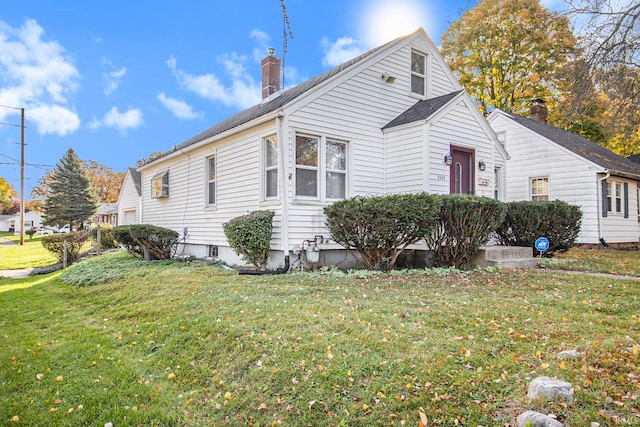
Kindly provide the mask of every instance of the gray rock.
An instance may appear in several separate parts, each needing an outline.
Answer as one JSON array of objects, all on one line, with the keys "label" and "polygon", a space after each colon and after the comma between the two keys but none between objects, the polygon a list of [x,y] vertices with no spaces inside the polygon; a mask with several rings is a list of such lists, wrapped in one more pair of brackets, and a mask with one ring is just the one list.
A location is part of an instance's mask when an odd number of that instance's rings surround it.
[{"label": "gray rock", "polygon": [[556,358],[562,359],[563,358],[574,358],[572,359],[578,358],[583,356],[583,353],[579,352],[576,350],[565,350],[567,351],[562,351],[556,354]]},{"label": "gray rock", "polygon": [[563,401],[569,403],[574,401],[573,392],[574,392],[572,384],[564,381],[547,377],[538,377],[530,383],[527,396],[529,400],[533,400],[542,397],[549,400],[558,401]]},{"label": "gray rock", "polygon": [[527,411],[517,416],[516,423],[517,427],[563,427],[563,424],[556,420],[546,415],[533,411]]}]

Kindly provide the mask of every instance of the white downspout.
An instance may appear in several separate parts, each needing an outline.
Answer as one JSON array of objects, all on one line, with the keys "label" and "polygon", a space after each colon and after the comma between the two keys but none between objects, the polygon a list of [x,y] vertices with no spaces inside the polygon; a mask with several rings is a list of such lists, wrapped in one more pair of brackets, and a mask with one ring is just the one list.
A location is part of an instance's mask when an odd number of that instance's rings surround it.
[{"label": "white downspout", "polygon": [[605,170],[606,175],[603,177],[598,179],[598,185],[597,189],[598,199],[597,224],[597,232],[599,241],[603,238],[601,230],[602,226],[601,224],[602,220],[603,205],[602,207],[603,200],[602,187],[602,182],[610,177],[610,171]]},{"label": "white downspout", "polygon": [[283,254],[285,257],[290,256],[288,237],[288,190],[289,192],[288,181],[287,165],[285,161],[287,157],[286,153],[288,146],[285,142],[285,138],[283,134],[283,122],[280,115],[276,119],[276,126],[279,154],[281,194],[280,201],[281,199],[281,234],[283,250]]}]

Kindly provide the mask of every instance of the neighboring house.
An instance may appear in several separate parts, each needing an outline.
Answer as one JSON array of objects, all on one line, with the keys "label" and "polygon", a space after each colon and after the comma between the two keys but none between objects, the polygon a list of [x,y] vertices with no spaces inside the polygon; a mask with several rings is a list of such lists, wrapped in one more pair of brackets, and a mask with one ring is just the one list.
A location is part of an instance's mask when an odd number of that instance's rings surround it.
[{"label": "neighboring house", "polygon": [[137,224],[141,223],[142,214],[141,195],[141,174],[134,168],[128,168],[126,172],[117,202],[118,210],[119,225],[124,225]]},{"label": "neighboring house", "polygon": [[447,66],[434,44],[423,30],[387,43],[285,92],[279,93],[280,60],[271,53],[262,62],[263,102],[229,118],[178,145],[163,155],[140,167],[143,215],[140,221],[177,230],[183,238],[182,253],[202,257],[218,257],[230,263],[240,263],[226,240],[222,225],[233,218],[258,209],[275,210],[270,268],[283,264],[283,255],[295,254],[309,239],[318,243],[321,250],[320,263],[338,264],[347,258],[343,249],[329,239],[323,208],[337,200],[362,195],[427,191],[440,194],[455,192],[502,198],[504,193],[504,171],[507,154],[488,124]]},{"label": "neighboring house", "polygon": [[532,200],[561,200],[580,207],[583,214],[581,231],[576,242],[584,244],[637,244],[640,239],[639,219],[640,211],[638,204],[640,177],[640,165],[578,135],[546,124],[547,110],[543,100],[535,100],[531,110],[532,119],[495,109],[488,117],[489,122],[505,145],[510,157],[507,163],[507,190],[506,197],[507,201]]},{"label": "neighboring house", "polygon": [[[24,217],[25,232],[32,228],[39,228],[42,224],[42,216],[38,212],[34,211],[28,211],[30,212],[25,212]],[[20,234],[21,229],[21,225],[20,214],[13,216],[7,220],[11,225],[15,234]]]},{"label": "neighboring house", "polygon": [[97,211],[93,216],[93,222],[96,224],[106,224],[112,226],[118,225],[118,207],[117,203],[100,203]]},{"label": "neighboring house", "polygon": [[0,232],[7,232],[12,231],[13,225],[13,215],[0,215]]}]

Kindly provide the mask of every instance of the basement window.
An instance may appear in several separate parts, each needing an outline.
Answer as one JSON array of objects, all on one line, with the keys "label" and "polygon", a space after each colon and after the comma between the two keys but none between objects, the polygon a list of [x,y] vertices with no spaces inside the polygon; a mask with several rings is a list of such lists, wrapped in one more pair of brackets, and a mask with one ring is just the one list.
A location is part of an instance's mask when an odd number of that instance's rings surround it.
[{"label": "basement window", "polygon": [[169,171],[165,170],[154,175],[151,180],[151,198],[169,198]]}]

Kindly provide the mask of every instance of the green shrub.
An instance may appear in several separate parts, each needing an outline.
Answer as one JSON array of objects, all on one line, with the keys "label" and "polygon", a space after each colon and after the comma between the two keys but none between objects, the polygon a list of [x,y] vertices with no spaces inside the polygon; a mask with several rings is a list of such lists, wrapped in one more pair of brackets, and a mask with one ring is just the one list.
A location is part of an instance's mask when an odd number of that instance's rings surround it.
[{"label": "green shrub", "polygon": [[270,250],[270,242],[272,234],[272,223],[275,212],[270,210],[262,210],[258,211],[254,211],[248,214],[234,218],[223,224],[223,229],[230,246],[236,253],[244,258],[258,269],[263,270],[265,269]]},{"label": "green shrub", "polygon": [[25,231],[25,235],[26,233],[29,237],[29,239],[32,239],[34,234],[36,233],[35,227],[34,229],[33,227]]},{"label": "green shrub", "polygon": [[503,221],[506,207],[504,203],[490,198],[458,194],[442,195],[442,204],[440,212],[439,224],[434,233],[425,238],[427,245],[433,253],[433,260],[436,267],[447,267],[466,268],[478,252],[481,245],[487,243]]},{"label": "green shrub", "polygon": [[135,256],[142,257],[143,255],[143,248],[137,245],[133,240],[131,236],[130,231],[131,225],[125,225],[112,228],[111,232],[116,244],[124,248],[131,254]]},{"label": "green shrub", "polygon": [[507,203],[507,211],[504,221],[497,231],[497,239],[502,245],[534,247],[536,238],[545,237],[549,240],[550,246],[543,256],[550,257],[556,252],[560,253],[568,251],[574,245],[581,228],[582,213],[579,207],[559,200],[553,201],[524,201]]},{"label": "green shrub", "polygon": [[73,233],[43,235],[41,242],[44,248],[55,255],[59,262],[63,262],[64,258],[64,241],[67,240],[67,263],[70,264],[76,261],[79,257],[83,246],[89,237],[88,233],[78,232],[71,232]]},{"label": "green shrub", "polygon": [[147,252],[157,259],[162,260],[171,258],[171,253],[177,244],[179,239],[179,235],[176,231],[162,227],[148,224],[127,225],[129,237],[128,243],[139,253]]},{"label": "green shrub", "polygon": [[324,209],[332,239],[347,249],[360,264],[374,270],[388,270],[393,268],[398,257],[407,247],[432,232],[437,223],[440,204],[440,196],[423,193],[416,194],[399,194],[370,197],[359,196],[336,202]]}]

